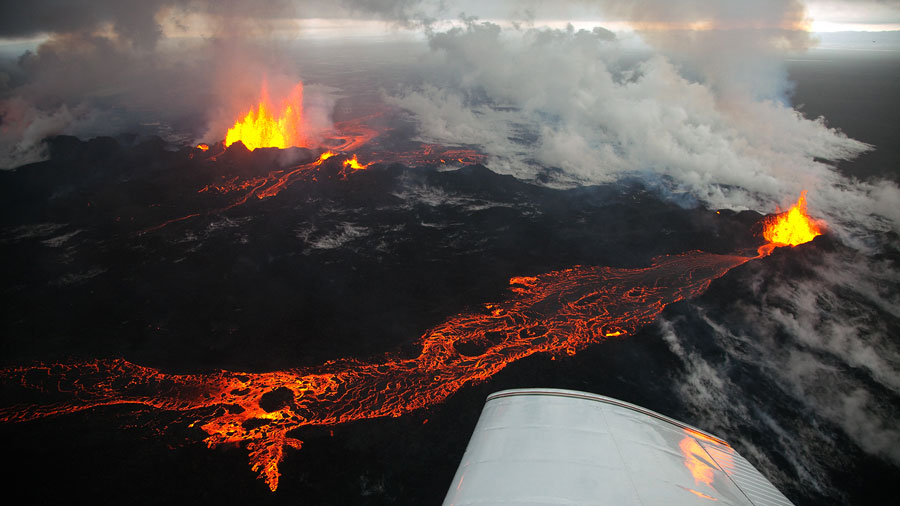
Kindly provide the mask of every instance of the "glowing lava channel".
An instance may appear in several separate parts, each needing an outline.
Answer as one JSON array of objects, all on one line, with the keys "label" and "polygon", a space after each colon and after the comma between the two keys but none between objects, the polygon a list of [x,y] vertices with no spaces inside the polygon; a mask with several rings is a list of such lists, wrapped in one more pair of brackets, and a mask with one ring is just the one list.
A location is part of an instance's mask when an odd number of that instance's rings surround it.
[{"label": "glowing lava channel", "polygon": [[251,108],[248,113],[227,131],[225,143],[226,147],[240,141],[250,150],[265,147],[285,148],[292,147],[302,147],[308,144],[307,140],[303,135],[303,87],[302,82],[296,85],[276,111],[270,101],[267,89],[264,84],[261,94],[261,98],[255,110]]},{"label": "glowing lava channel", "polygon": [[423,334],[416,343],[421,352],[414,358],[401,354],[387,354],[375,361],[337,360],[312,368],[259,373],[218,372],[210,374],[172,375],[121,360],[99,360],[92,363],[40,365],[0,370],[0,385],[40,402],[0,406],[0,421],[18,422],[108,405],[135,404],[182,412],[208,435],[205,441],[209,447],[243,443],[249,454],[250,465],[274,492],[277,487],[285,447],[299,449],[302,443],[289,432],[303,426],[336,424],[362,419],[400,415],[440,403],[466,385],[487,380],[509,364],[536,353],[573,354],[610,336],[629,335],[654,320],[666,305],[702,294],[712,281],[751,258],[696,251],[656,258],[650,267],[637,269],[580,266],[530,277],[512,277],[507,297],[478,311],[456,314]]}]

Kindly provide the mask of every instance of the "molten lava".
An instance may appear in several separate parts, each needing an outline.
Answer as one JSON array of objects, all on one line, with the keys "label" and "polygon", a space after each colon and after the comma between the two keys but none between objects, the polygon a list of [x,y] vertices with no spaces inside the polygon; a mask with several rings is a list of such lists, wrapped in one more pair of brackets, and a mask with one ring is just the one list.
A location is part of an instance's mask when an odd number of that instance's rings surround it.
[{"label": "molten lava", "polygon": [[255,110],[251,107],[248,113],[227,131],[225,145],[229,146],[240,140],[249,150],[264,147],[286,148],[307,146],[308,142],[303,133],[303,84],[299,82],[276,110],[271,103],[265,85],[261,93],[261,98]]},{"label": "molten lava", "polygon": [[[283,189],[292,182],[295,177],[299,174],[308,172],[315,168],[320,166],[328,159],[335,155],[333,152],[327,151],[320,155],[318,159],[309,164],[301,165],[279,176],[273,184],[262,190],[260,185],[255,187],[249,194],[255,194],[260,199],[271,197],[276,195]],[[269,178],[266,178],[262,185],[267,184],[273,177],[271,172]]]},{"label": "molten lava", "polygon": [[382,134],[382,131],[367,124],[367,122],[382,116],[382,111],[365,116],[335,123],[333,129],[327,136],[325,144],[332,150],[343,152],[351,152],[356,150],[367,144],[375,138]]},{"label": "molten lava", "polygon": [[786,246],[794,246],[808,242],[822,234],[823,224],[812,218],[807,214],[806,197],[807,191],[803,190],[796,204],[787,211],[768,219],[764,223],[763,237],[770,243],[761,247],[759,251],[761,256],[768,255],[775,247]]},{"label": "molten lava", "polygon": [[366,164],[362,164],[359,162],[356,153],[351,157],[353,158],[348,159],[343,162],[343,166],[346,168],[350,168],[356,170],[363,170],[368,168],[373,162]]},{"label": "molten lava", "polygon": [[[655,259],[650,267],[635,269],[579,266],[529,277],[512,277],[506,298],[475,311],[457,314],[425,332],[418,340],[419,356],[410,357],[408,353],[390,353],[368,362],[351,359],[331,361],[317,367],[261,373],[217,372],[209,374],[174,375],[120,360],[100,360],[88,363],[41,365],[0,369],[0,386],[12,391],[37,401],[25,404],[6,404],[0,407],[0,421],[18,422],[110,405],[133,404],[182,413],[209,436],[204,440],[209,447],[232,444],[244,444],[252,467],[273,491],[277,488],[285,447],[299,449],[301,444],[290,431],[305,426],[325,426],[363,419],[400,415],[440,403],[463,387],[489,379],[510,364],[534,354],[569,355],[612,336],[633,334],[654,320],[668,304],[702,294],[713,280],[751,258],[694,251]],[[696,468],[700,482],[708,479],[699,463]]]},{"label": "molten lava", "polygon": [[[302,444],[291,432],[303,426],[327,426],[362,419],[400,415],[440,403],[466,385],[487,380],[513,362],[537,353],[572,355],[598,341],[633,334],[652,321],[669,304],[702,294],[712,281],[751,258],[696,251],[656,258],[650,267],[635,269],[578,266],[535,276],[511,277],[508,295],[501,301],[485,304],[481,310],[455,315],[424,333],[416,343],[421,353],[412,358],[406,353],[389,353],[369,362],[346,358],[310,368],[258,373],[220,371],[209,374],[169,374],[122,360],[100,360],[86,363],[27,366],[0,370],[0,387],[22,390],[24,395],[9,398],[32,398],[37,402],[0,405],[0,422],[18,422],[81,411],[99,406],[131,404],[178,412],[205,432],[208,447],[242,443],[249,454],[250,465],[274,492],[277,487],[285,448],[301,449]],[[240,140],[248,147],[302,145],[300,131],[302,88],[299,84],[278,117],[272,115],[265,92],[259,106],[229,130],[227,145]],[[245,180],[235,177],[198,191],[242,192],[241,197],[222,208],[172,219],[145,232],[190,218],[222,212],[247,202],[253,196],[262,199],[274,196],[293,182],[316,179],[317,169],[336,153],[327,150],[313,161]],[[804,243],[821,234],[821,226],[806,214],[805,191],[795,206],[763,224],[769,248]],[[484,156],[466,149],[449,149],[423,144],[415,151],[398,153],[370,151],[367,164],[360,163],[356,154],[342,161],[344,169],[360,170],[387,160],[432,164],[449,160],[463,164],[480,164]],[[696,483],[710,486],[715,475],[698,440],[709,436],[689,433],[679,446]],[[340,138],[342,147],[357,147],[375,137],[358,123],[354,131]],[[701,492],[689,490],[697,496],[716,499]]]}]

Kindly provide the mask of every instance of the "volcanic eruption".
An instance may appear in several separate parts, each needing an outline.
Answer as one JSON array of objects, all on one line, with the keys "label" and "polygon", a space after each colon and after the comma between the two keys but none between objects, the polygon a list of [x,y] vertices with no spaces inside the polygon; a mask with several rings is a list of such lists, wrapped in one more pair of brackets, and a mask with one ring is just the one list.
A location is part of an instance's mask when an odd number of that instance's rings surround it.
[{"label": "volcanic eruption", "polygon": [[227,131],[225,142],[226,147],[240,141],[250,150],[265,147],[283,148],[294,147],[309,147],[309,140],[304,136],[303,121],[303,82],[298,82],[292,89],[286,98],[280,101],[276,107],[271,101],[267,85],[263,84],[259,103],[253,107]]},{"label": "volcanic eruption", "polygon": [[[0,421],[15,422],[80,411],[98,406],[132,404],[179,412],[207,434],[206,445],[243,444],[248,452],[250,464],[272,491],[277,490],[285,448],[300,449],[301,443],[291,431],[306,426],[327,426],[363,419],[400,415],[440,403],[467,385],[487,380],[510,364],[537,353],[573,355],[596,342],[632,335],[655,319],[667,305],[702,294],[712,281],[754,257],[692,251],[657,257],[645,268],[589,267],[578,265],[541,274],[511,277],[505,298],[449,317],[420,336],[415,342],[419,355],[412,357],[394,352],[365,361],[350,358],[331,361],[315,367],[252,374],[223,370],[210,374],[169,374],[120,359],[7,368],[0,372],[0,380],[35,401],[0,406]],[[260,200],[274,197],[293,183],[315,181],[323,167],[335,156],[340,170],[360,171],[387,159],[425,163],[478,163],[484,158],[466,149],[420,144],[413,150],[398,152],[368,150],[369,163],[360,162],[357,154],[324,152],[311,161],[248,179],[233,177],[220,184],[203,186],[198,192],[240,193],[229,205],[176,218],[144,231],[149,232],[186,219],[217,214],[246,203],[252,195]],[[287,99],[274,108],[264,86],[259,104],[227,131],[226,147],[240,141],[248,148],[309,146],[302,130],[302,84],[297,84]],[[796,245],[810,240],[822,230],[805,212],[805,191],[792,209],[764,221],[766,245],[760,248],[760,255],[780,245]],[[336,123],[331,144],[362,149],[380,133],[364,124],[370,117]],[[205,143],[196,149],[207,154]],[[214,155],[206,163],[218,163]]]},{"label": "volcanic eruption", "polygon": [[[70,413],[101,406],[129,404],[182,413],[191,426],[204,430],[208,447],[239,443],[248,451],[250,466],[272,491],[277,490],[285,449],[302,447],[293,430],[306,426],[330,426],[356,420],[401,415],[442,402],[467,385],[486,381],[510,364],[534,354],[573,355],[593,344],[633,334],[654,320],[669,304],[701,295],[713,280],[754,257],[690,251],[655,257],[647,268],[623,268],[583,266],[509,278],[509,287],[503,298],[446,318],[413,341],[419,354],[392,352],[368,360],[338,359],[313,367],[253,373],[222,370],[209,374],[170,374],[121,359],[14,367],[0,371],[0,381],[33,401],[0,406],[0,421],[17,422]],[[336,123],[327,145],[366,150],[367,163],[360,162],[357,153],[324,151],[309,161],[254,177],[222,176],[223,182],[204,186],[196,193],[240,194],[227,205],[172,219],[143,231],[147,233],[187,219],[221,213],[251,201],[274,198],[295,182],[314,182],[333,157],[340,170],[360,171],[388,160],[419,163],[472,165],[482,162],[484,156],[464,148],[449,148],[420,143],[405,151],[378,150],[369,145],[381,132],[365,123],[371,116]],[[274,106],[264,85],[259,103],[227,130],[225,146],[240,142],[251,151],[260,148],[311,147],[303,131],[302,83],[298,83],[288,97]],[[801,244],[821,233],[821,227],[805,213],[805,191],[792,209],[764,222],[766,245],[760,248],[761,257],[776,246]],[[211,165],[219,162],[204,143],[196,148]]]},{"label": "volcanic eruption", "polygon": [[[229,443],[245,444],[252,467],[273,491],[277,488],[285,447],[299,449],[302,443],[289,432],[304,426],[338,424],[361,419],[400,415],[441,402],[465,386],[487,380],[513,362],[537,353],[573,355],[594,343],[633,334],[654,320],[667,305],[702,294],[713,280],[754,258],[693,251],[655,258],[650,267],[633,269],[576,266],[569,269],[510,279],[506,298],[486,304],[480,309],[452,316],[424,333],[416,342],[420,354],[411,358],[395,352],[367,362],[354,359],[335,360],[317,367],[260,373],[221,371],[211,374],[172,375],[122,360],[99,360],[87,363],[43,365],[8,368],[0,371],[0,379],[8,387],[13,386],[35,399],[33,403],[7,405],[0,408],[0,421],[16,422],[80,411],[104,405],[133,404],[182,413],[207,434],[206,443],[211,447]],[[684,449],[687,464],[701,481],[705,478],[690,449]],[[276,194],[285,178],[259,193],[259,198]],[[322,164],[332,155],[328,152],[313,163]],[[57,393],[55,385],[68,385]],[[355,157],[343,162],[352,166]],[[766,237],[782,238],[767,232]]]},{"label": "volcanic eruption", "polygon": [[[78,2],[74,9],[10,1],[0,61],[0,167],[0,252],[5,264],[1,419],[13,468],[9,481],[37,503],[124,502],[145,492],[153,503],[432,504],[445,489],[440,467],[461,454],[484,395],[495,389],[531,386],[587,390],[644,406],[728,438],[797,504],[877,503],[879,476],[900,476],[898,345],[898,188],[892,182],[897,152],[891,143],[895,53],[802,54],[816,38],[802,30],[805,2],[573,2],[569,8],[537,2],[533,11],[516,2],[380,2],[138,2],[140,8],[117,8],[109,2]],[[690,438],[671,455],[693,471],[699,501],[710,485],[703,451]]]},{"label": "volcanic eruption", "polygon": [[769,242],[759,248],[759,255],[764,256],[769,254],[777,247],[790,246],[792,247],[812,241],[816,237],[821,235],[824,228],[823,223],[810,217],[807,211],[806,196],[807,192],[804,190],[795,204],[786,211],[765,219],[763,223],[763,237]]}]

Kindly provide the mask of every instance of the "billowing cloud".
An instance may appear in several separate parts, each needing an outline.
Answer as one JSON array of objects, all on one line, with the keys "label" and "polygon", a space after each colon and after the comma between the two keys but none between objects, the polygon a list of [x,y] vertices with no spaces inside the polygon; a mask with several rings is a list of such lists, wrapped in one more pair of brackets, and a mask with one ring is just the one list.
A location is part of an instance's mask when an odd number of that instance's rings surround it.
[{"label": "billowing cloud", "polygon": [[[856,234],[847,224],[864,222],[870,230],[896,230],[900,221],[900,192],[894,184],[848,182],[826,162],[851,158],[869,148],[816,120],[808,120],[788,105],[789,84],[781,60],[784,50],[802,48],[809,42],[803,5],[796,0],[736,1],[570,0],[560,12],[595,13],[632,24],[659,54],[636,64],[626,60],[613,32],[598,26],[592,30],[509,28],[468,18],[448,30],[427,24],[432,56],[416,72],[425,78],[422,85],[390,99],[416,117],[423,138],[447,144],[476,144],[492,156],[492,168],[525,178],[560,184],[606,182],[636,174],[666,192],[716,207],[772,211],[772,202],[787,205],[804,189],[809,189],[812,211],[826,215],[837,233],[850,240]],[[256,98],[263,77],[284,88],[299,79],[295,48],[267,33],[287,19],[322,16],[360,16],[404,22],[427,21],[464,9],[536,18],[547,11],[536,2],[497,2],[479,10],[479,3],[400,0],[327,2],[275,0],[263,2],[184,0],[157,0],[129,9],[132,2],[39,2],[36,6],[6,5],[0,36],[49,33],[49,40],[0,71],[5,91],[0,99],[5,167],[36,158],[41,137],[58,133],[90,136],[144,123],[174,125],[188,137],[221,131],[234,114]],[[192,34],[188,24],[197,16],[207,22],[206,38],[166,37],[167,29]]]},{"label": "billowing cloud", "polygon": [[[300,5],[290,1],[245,2],[237,1],[218,2],[161,0],[153,2],[39,2],[36,6],[20,4],[5,6],[0,37],[42,34],[47,38],[35,49],[24,52],[16,60],[0,61],[0,124],[0,167],[8,168],[42,158],[41,140],[50,135],[67,134],[88,137],[146,130],[160,135],[168,131],[187,142],[213,127],[222,130],[226,117],[233,122],[235,111],[242,110],[257,99],[264,80],[275,97],[298,82],[298,70],[285,42],[267,35],[286,17],[296,16]],[[313,102],[317,126],[327,122],[317,108],[333,99],[313,88],[306,96]],[[178,25],[183,19],[186,24],[195,15],[204,20],[204,38],[192,36],[192,28]],[[326,6],[320,2],[304,2],[312,16]],[[167,24],[178,36],[167,38],[164,28]]]},{"label": "billowing cloud", "polygon": [[161,35],[161,29],[155,18],[163,7],[177,3],[173,0],[120,1],[112,0],[72,0],[42,0],[35,2],[14,2],[4,5],[0,23],[0,37],[26,37],[44,34],[61,33],[74,33],[98,29],[108,24],[116,33],[140,46],[153,46]]},{"label": "billowing cloud", "polygon": [[823,119],[809,120],[780,100],[762,99],[750,93],[731,93],[730,79],[740,79],[738,75],[719,74],[714,84],[659,55],[632,66],[622,63],[618,46],[606,30],[503,30],[497,25],[469,20],[462,26],[432,36],[434,83],[395,98],[394,103],[410,111],[418,119],[422,137],[436,142],[479,145],[493,156],[491,167],[528,179],[541,179],[545,167],[562,168],[563,184],[605,182],[628,176],[640,177],[672,194],[686,194],[713,207],[773,211],[772,202],[787,205],[804,189],[809,189],[813,210],[826,215],[837,233],[851,241],[849,224],[862,222],[877,230],[897,229],[900,217],[893,209],[900,200],[900,193],[893,184],[872,185],[844,180],[825,160],[851,159],[869,147],[828,127]]}]

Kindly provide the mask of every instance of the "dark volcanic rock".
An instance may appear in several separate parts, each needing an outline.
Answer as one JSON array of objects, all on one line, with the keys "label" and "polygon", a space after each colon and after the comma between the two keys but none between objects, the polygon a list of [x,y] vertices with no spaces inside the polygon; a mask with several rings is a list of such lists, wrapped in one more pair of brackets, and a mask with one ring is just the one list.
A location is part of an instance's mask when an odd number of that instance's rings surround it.
[{"label": "dark volcanic rock", "polygon": [[291,404],[294,402],[294,396],[293,391],[285,387],[280,387],[262,395],[259,402],[260,407],[267,412],[273,412]]}]

